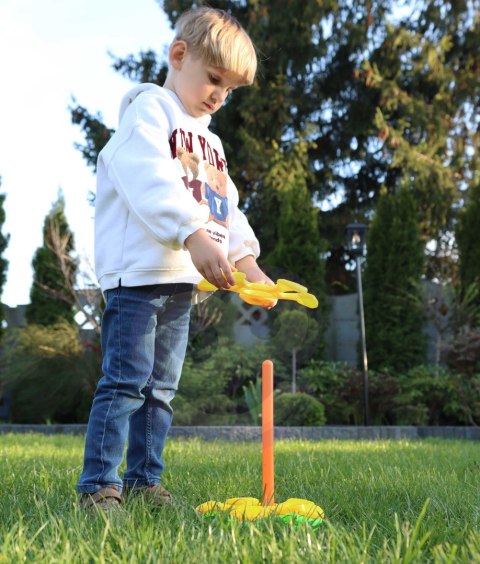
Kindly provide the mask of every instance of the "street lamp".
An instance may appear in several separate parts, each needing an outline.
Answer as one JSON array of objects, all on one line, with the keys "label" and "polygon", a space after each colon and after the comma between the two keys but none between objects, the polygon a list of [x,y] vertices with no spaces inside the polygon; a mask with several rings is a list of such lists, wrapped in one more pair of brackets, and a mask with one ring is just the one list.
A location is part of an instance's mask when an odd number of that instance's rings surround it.
[{"label": "street lamp", "polygon": [[349,224],[346,228],[346,247],[349,253],[356,260],[356,276],[359,307],[360,323],[360,329],[362,349],[363,393],[364,391],[364,423],[366,427],[369,423],[368,394],[368,366],[366,346],[365,324],[364,317],[363,298],[361,268],[361,259],[364,258],[366,251],[366,236],[367,226],[364,224]]}]

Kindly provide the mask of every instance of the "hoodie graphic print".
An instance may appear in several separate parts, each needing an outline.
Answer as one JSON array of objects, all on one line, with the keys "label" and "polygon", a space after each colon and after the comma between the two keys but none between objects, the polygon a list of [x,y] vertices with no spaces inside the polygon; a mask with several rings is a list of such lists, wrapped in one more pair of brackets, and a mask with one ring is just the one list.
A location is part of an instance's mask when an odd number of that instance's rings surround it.
[{"label": "hoodie graphic print", "polygon": [[[229,215],[227,189],[228,177],[226,173],[227,166],[225,158],[221,157],[216,149],[212,149],[204,137],[199,136],[199,143],[202,149],[202,156],[192,151],[192,140],[193,136],[191,132],[186,133],[182,130],[174,130],[169,142],[172,152],[172,158],[177,158],[181,166],[182,179],[186,188],[202,208],[202,214],[205,221],[205,229],[212,239],[221,245],[227,254]],[[182,141],[184,145],[178,145],[177,138]]]}]

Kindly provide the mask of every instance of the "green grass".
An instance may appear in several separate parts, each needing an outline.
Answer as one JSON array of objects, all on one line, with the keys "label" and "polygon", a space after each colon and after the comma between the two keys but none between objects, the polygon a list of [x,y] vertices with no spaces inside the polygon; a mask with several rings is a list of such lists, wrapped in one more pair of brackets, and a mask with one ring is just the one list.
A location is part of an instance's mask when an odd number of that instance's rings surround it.
[{"label": "green grass", "polygon": [[196,515],[194,508],[204,501],[247,496],[261,497],[261,449],[259,443],[213,442],[171,439],[167,445],[165,483],[178,500],[174,508],[152,509],[136,499],[125,504],[125,511],[109,517],[85,514],[77,509],[74,489],[81,467],[84,441],[80,436],[0,435],[0,562],[199,562],[428,562],[480,562],[480,444],[472,442],[439,440],[354,442],[346,441],[277,441],[275,445],[275,501],[283,501],[290,497],[306,498],[323,507],[328,518],[318,531],[306,525],[295,528],[272,518],[245,525],[229,521],[226,514],[212,520]]}]

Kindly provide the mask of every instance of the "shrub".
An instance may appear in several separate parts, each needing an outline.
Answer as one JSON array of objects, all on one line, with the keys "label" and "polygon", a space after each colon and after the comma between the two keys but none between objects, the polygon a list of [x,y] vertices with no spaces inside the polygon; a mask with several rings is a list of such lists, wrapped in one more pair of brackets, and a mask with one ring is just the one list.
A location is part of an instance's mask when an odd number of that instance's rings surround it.
[{"label": "shrub", "polygon": [[274,402],[275,420],[275,424],[281,426],[317,426],[325,424],[325,413],[323,405],[311,395],[302,392],[293,394],[291,393],[284,393],[280,394],[276,397]]},{"label": "shrub", "polygon": [[476,426],[480,425],[480,373],[469,375],[455,374],[452,376],[456,402],[448,401],[444,408],[446,415],[453,415],[458,422],[463,424]]},{"label": "shrub", "polygon": [[[434,365],[419,365],[404,373],[380,372],[368,371],[370,423],[375,424],[428,425],[459,425],[463,424],[478,425],[480,421],[480,374],[462,374]],[[363,374],[347,364],[321,361],[311,361],[306,367],[299,371],[299,381],[303,390],[315,396],[324,405],[327,424],[361,424],[363,420]]]},{"label": "shrub", "polygon": [[462,331],[459,331],[457,335],[443,345],[443,351],[447,365],[451,370],[467,376],[480,372],[480,328],[472,329],[464,327]]},{"label": "shrub", "polygon": [[253,380],[249,382],[248,386],[243,386],[245,400],[250,416],[251,421],[254,425],[258,425],[261,423],[262,407],[262,379],[258,377],[254,384]]},{"label": "shrub", "polygon": [[47,421],[63,423],[72,423],[83,422],[87,420],[93,394],[101,369],[99,347],[92,343],[87,346],[80,340],[78,328],[65,321],[49,327],[31,325],[12,334],[5,347],[5,367],[2,377],[3,386],[12,393],[12,421],[20,423],[43,423]]},{"label": "shrub", "polygon": [[[325,408],[326,419],[329,424],[362,424],[364,420],[363,391],[363,373],[346,363],[320,361],[312,360],[306,367],[299,371],[299,379],[302,389],[312,394],[319,399]],[[395,398],[399,388],[396,376],[388,371],[369,371],[368,376],[369,419],[371,424],[394,424]]]},{"label": "shrub", "polygon": [[[175,423],[188,425],[203,424],[221,424],[234,423],[241,416],[247,416],[247,407],[245,403],[244,387],[255,381],[260,376],[262,363],[267,356],[264,346],[248,347],[233,343],[226,338],[220,338],[217,342],[206,348],[200,354],[190,351],[186,358],[177,396],[173,403],[175,414]],[[280,364],[275,362],[275,378],[281,378],[284,372]]]},{"label": "shrub", "polygon": [[[329,424],[343,424],[356,422],[361,420],[360,394],[358,386],[350,387],[349,384],[360,378],[360,373],[345,363],[312,360],[298,372],[298,382],[301,389],[315,396],[324,405],[326,420]],[[345,397],[344,390],[349,390],[349,395]]]},{"label": "shrub", "polygon": [[[466,421],[468,414],[472,415],[475,410],[474,406],[467,407],[473,398],[466,398],[465,379],[451,374],[448,369],[433,365],[420,365],[410,370],[406,373],[398,376],[400,390],[396,400],[396,423],[401,424],[424,425],[435,425],[458,424]],[[477,401],[480,396],[477,390]]]},{"label": "shrub", "polygon": [[231,422],[234,410],[233,402],[224,394],[227,378],[227,371],[220,371],[212,374],[213,366],[207,366],[208,362],[196,363],[190,357],[186,357],[178,392],[172,403],[174,411],[174,424],[185,425],[225,424]]}]

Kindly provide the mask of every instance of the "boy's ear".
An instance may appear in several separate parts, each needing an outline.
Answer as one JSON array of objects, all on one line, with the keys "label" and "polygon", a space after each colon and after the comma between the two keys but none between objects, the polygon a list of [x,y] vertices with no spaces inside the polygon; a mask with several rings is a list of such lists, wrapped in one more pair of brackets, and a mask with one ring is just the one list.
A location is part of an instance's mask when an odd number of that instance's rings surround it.
[{"label": "boy's ear", "polygon": [[180,40],[173,42],[170,47],[169,52],[169,61],[171,66],[176,70],[180,70],[187,53],[187,45],[185,41]]}]

